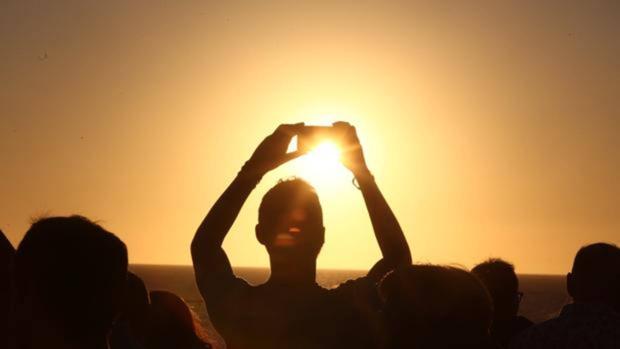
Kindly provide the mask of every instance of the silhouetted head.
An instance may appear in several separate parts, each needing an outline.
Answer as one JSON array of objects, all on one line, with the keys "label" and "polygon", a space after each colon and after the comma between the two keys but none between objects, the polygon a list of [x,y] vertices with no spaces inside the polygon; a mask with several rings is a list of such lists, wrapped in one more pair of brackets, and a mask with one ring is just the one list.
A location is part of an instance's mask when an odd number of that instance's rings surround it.
[{"label": "silhouetted head", "polygon": [[128,272],[127,279],[126,288],[120,315],[130,328],[131,334],[141,341],[145,337],[149,319],[150,305],[149,293],[142,279],[132,272]]},{"label": "silhouetted head", "polygon": [[280,182],[267,192],[263,198],[259,208],[259,221],[256,227],[256,236],[260,243],[265,245],[270,255],[279,255],[317,258],[324,241],[324,231],[321,206],[315,190],[310,184],[300,179],[293,179]]},{"label": "silhouetted head", "polygon": [[[15,250],[10,242],[6,237],[0,229],[0,270],[4,273],[9,269],[9,265],[12,261],[13,255],[14,257]],[[1,281],[7,281],[6,279]],[[1,275],[7,275],[3,274]]]},{"label": "silhouetted head", "polygon": [[472,273],[480,279],[490,294],[494,305],[494,319],[499,320],[508,320],[517,315],[518,310],[522,295],[519,291],[519,282],[513,265],[501,259],[490,259],[472,268]]},{"label": "silhouetted head", "polygon": [[10,302],[11,278],[10,272],[14,253],[15,252],[13,247],[0,229],[0,343],[6,343],[8,339],[9,327],[8,323],[9,317]]},{"label": "silhouetted head", "polygon": [[0,294],[3,299],[8,296],[9,284],[11,280],[10,275],[10,271],[12,262],[15,252],[15,250],[9,240],[5,237],[4,233],[0,229]]},{"label": "silhouetted head", "polygon": [[191,310],[182,298],[171,292],[165,291],[150,291],[151,303],[151,323],[147,343],[147,348],[152,349],[156,349],[160,348],[164,349],[175,348],[183,349],[188,348],[209,348],[204,332],[196,316]]},{"label": "silhouetted head", "polygon": [[148,317],[150,303],[148,291],[142,279],[132,272],[128,272],[127,276],[127,280],[125,293],[121,312],[121,316],[130,321],[135,322],[142,321],[146,322]]},{"label": "silhouetted head", "polygon": [[468,272],[459,268],[428,265],[412,265],[399,268],[387,275],[380,283],[379,291],[384,304],[383,310],[385,314],[388,334],[389,348],[483,348],[489,343],[489,330],[492,319],[492,307],[489,295],[478,279]]},{"label": "silhouetted head", "polygon": [[139,348],[144,346],[149,324],[150,306],[149,294],[143,280],[132,272],[128,272],[127,277],[126,285],[118,320],[114,324],[109,337],[110,348],[114,349],[123,348]]},{"label": "silhouetted head", "polygon": [[18,313],[26,322],[20,321],[20,331],[37,331],[30,336],[54,333],[69,342],[82,343],[100,339],[105,339],[120,308],[127,275],[127,251],[123,242],[114,235],[86,218],[79,216],[43,218],[34,223],[26,233],[17,250],[15,258],[15,276]]},{"label": "silhouetted head", "polygon": [[596,243],[581,248],[576,255],[571,272],[567,276],[567,285],[568,291],[576,303],[597,303],[611,306],[620,311],[620,249],[615,245],[604,243]]}]

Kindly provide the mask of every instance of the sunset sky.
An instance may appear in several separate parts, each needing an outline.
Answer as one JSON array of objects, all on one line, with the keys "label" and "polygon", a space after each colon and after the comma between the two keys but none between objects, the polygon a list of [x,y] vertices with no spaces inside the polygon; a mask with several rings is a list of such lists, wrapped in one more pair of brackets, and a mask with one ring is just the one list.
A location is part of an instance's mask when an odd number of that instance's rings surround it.
[{"label": "sunset sky", "polygon": [[[578,247],[593,241],[620,243],[620,2],[616,1],[212,1],[3,1],[0,8],[0,227],[16,245],[35,216],[79,213],[96,220],[127,242],[132,263],[190,264],[189,244],[198,224],[259,143],[281,123],[347,121],[356,125],[370,168],[405,230],[415,261],[469,266],[494,255],[514,262],[519,273],[565,273]],[[319,268],[369,268],[380,256],[360,192],[351,184],[351,174],[331,164],[317,172],[315,162],[302,158],[265,176],[245,205],[224,246],[234,266],[268,266],[267,254],[254,236],[258,204],[263,194],[281,178],[298,175],[317,185],[325,214],[326,243],[319,258]]]}]

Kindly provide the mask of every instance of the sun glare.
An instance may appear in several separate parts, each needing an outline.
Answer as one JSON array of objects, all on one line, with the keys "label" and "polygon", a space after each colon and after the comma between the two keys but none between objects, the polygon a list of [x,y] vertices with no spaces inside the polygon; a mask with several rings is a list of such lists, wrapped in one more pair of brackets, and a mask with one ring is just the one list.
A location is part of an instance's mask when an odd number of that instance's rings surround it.
[{"label": "sun glare", "polygon": [[295,164],[295,169],[296,175],[307,180],[316,187],[334,187],[342,184],[344,180],[351,176],[346,168],[340,163],[340,149],[335,143],[328,141],[324,141],[319,144],[311,151],[297,160]]},{"label": "sun glare", "polygon": [[329,141],[325,141],[318,145],[308,156],[312,157],[313,161],[319,162],[322,164],[335,163],[339,164],[340,148],[335,144]]}]

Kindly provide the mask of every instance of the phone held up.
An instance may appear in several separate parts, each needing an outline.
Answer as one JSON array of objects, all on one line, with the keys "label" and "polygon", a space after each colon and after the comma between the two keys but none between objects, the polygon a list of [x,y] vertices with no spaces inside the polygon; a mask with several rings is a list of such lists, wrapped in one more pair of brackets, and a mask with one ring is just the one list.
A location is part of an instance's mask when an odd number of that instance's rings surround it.
[{"label": "phone held up", "polygon": [[333,126],[303,126],[299,131],[297,135],[297,150],[304,152],[310,151],[324,141],[330,141],[339,144],[342,137],[342,131],[340,128]]}]

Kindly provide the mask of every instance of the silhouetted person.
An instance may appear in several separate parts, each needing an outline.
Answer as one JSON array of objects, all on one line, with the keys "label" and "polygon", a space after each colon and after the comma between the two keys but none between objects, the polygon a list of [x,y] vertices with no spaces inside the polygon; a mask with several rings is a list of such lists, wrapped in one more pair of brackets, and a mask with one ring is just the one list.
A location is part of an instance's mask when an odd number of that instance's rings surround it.
[{"label": "silhouetted person", "polygon": [[151,291],[151,322],[147,339],[147,349],[209,349],[211,347],[207,340],[205,332],[196,316],[182,298],[171,292],[163,291]]},{"label": "silhouetted person", "polygon": [[9,344],[9,316],[11,293],[11,272],[12,260],[15,252],[13,247],[9,240],[5,237],[4,233],[0,229],[0,348],[6,348]]},{"label": "silhouetted person", "polygon": [[149,323],[150,306],[149,293],[142,279],[133,273],[129,271],[123,300],[119,318],[114,325],[110,335],[110,345],[111,349],[137,349],[144,348],[145,340]]},{"label": "silhouetted person", "polygon": [[108,348],[107,337],[120,308],[127,274],[127,252],[124,243],[114,235],[86,218],[79,216],[44,218],[32,224],[19,245],[15,257],[16,302],[18,322],[19,348]]},{"label": "silhouetted person", "polygon": [[523,294],[519,290],[519,282],[513,265],[501,259],[491,259],[475,266],[471,272],[480,279],[485,286],[491,296],[493,303],[494,315],[491,330],[491,336],[496,342],[506,347],[515,336],[532,325],[531,321],[522,316],[517,315]]},{"label": "silhouetted person", "polygon": [[411,265],[398,268],[383,279],[379,287],[379,291],[383,302],[383,311],[387,328],[385,347],[389,349],[444,349],[461,348],[474,349],[495,347],[489,334],[492,318],[492,303],[487,291],[478,279],[467,271],[458,268],[429,265]]},{"label": "silhouetted person", "polygon": [[[258,241],[265,246],[270,258],[271,276],[265,284],[252,286],[234,275],[229,261],[222,247],[222,243],[247,198],[265,173],[300,155],[301,151],[286,154],[289,141],[304,125],[282,125],[262,142],[237,176],[212,208],[198,229],[191,248],[197,282],[214,326],[225,340],[229,349],[260,348],[361,348],[374,347],[372,335],[372,308],[376,293],[375,285],[386,272],[397,266],[411,263],[410,252],[401,228],[366,166],[361,148],[354,128],[347,123],[335,123],[344,137],[340,140],[343,148],[342,162],[354,175],[362,192],[383,257],[364,278],[348,282],[332,290],[326,290],[316,283],[316,260],[324,241],[324,232],[321,206],[315,190],[307,183],[298,179],[280,182],[265,195],[259,207],[259,218],[255,230]],[[356,241],[356,232],[348,232],[351,242]],[[341,217],[345,223],[353,217]]]},{"label": "silhouetted person", "polygon": [[574,260],[572,270],[567,276],[567,291],[573,299],[573,303],[565,306],[558,317],[534,326],[522,333],[513,343],[513,348],[535,348],[570,349],[592,348],[603,349],[620,348],[620,249],[614,245],[603,243],[597,243],[580,248]]}]

